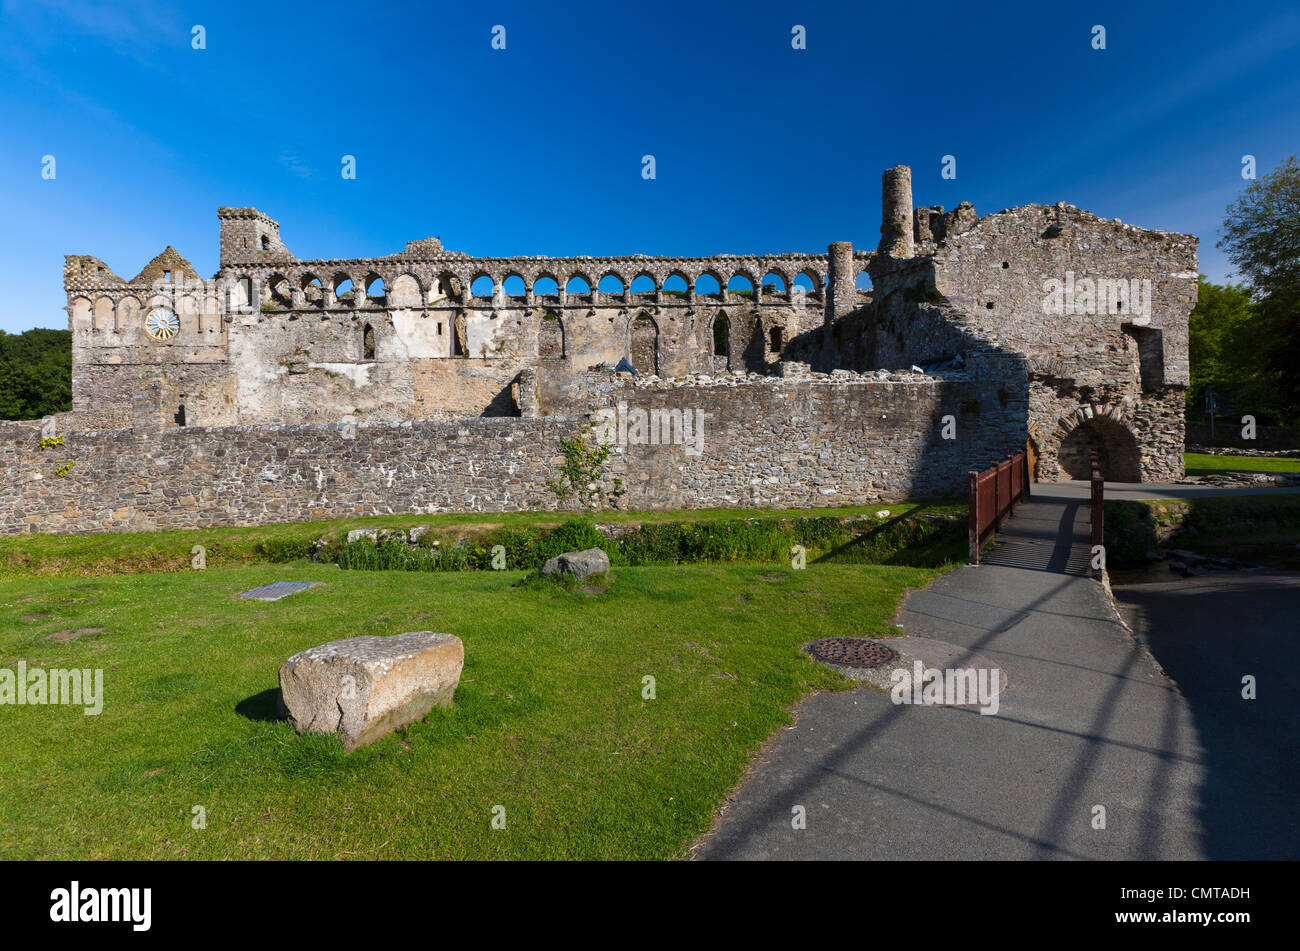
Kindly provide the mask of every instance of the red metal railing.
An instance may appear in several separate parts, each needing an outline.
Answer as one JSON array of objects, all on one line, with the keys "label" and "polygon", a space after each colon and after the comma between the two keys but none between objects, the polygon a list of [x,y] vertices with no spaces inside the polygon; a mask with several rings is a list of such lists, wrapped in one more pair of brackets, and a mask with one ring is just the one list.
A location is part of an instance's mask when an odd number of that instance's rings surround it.
[{"label": "red metal railing", "polygon": [[997,531],[1005,520],[1013,515],[1015,506],[1030,495],[1030,476],[1027,453],[1022,451],[982,471],[970,470],[969,475],[969,560],[972,565],[979,565],[979,553],[985,541]]},{"label": "red metal railing", "polygon": [[1091,545],[1096,546],[1104,546],[1104,481],[1102,476],[1097,450],[1091,450],[1091,509],[1090,513],[1091,527]]}]

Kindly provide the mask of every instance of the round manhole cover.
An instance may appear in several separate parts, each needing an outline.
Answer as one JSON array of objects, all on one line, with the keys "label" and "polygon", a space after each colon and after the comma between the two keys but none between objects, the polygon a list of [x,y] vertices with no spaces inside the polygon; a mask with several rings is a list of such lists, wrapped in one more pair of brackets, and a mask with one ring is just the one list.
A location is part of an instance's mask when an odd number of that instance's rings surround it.
[{"label": "round manhole cover", "polygon": [[831,665],[859,668],[873,668],[896,660],[898,656],[897,652],[883,644],[864,638],[840,638],[821,639],[809,645],[808,651],[815,659]]}]

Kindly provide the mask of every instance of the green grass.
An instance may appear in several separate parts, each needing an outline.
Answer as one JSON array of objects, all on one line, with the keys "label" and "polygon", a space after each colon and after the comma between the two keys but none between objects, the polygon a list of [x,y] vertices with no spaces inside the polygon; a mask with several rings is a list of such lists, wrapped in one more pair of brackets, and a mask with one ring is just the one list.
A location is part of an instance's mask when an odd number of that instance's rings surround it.
[{"label": "green grass", "polygon": [[1300,472],[1300,458],[1234,456],[1194,453],[1185,453],[1185,466],[1188,475],[1204,474],[1227,471],[1286,473]]},{"label": "green grass", "polygon": [[[805,657],[798,645],[819,636],[896,634],[889,625],[905,589],[928,583],[937,569],[811,563],[803,572],[772,566],[624,567],[608,591],[597,596],[518,584],[523,572],[361,572],[305,563],[114,577],[35,578],[0,581],[0,666],[103,668],[106,699],[101,716],[62,706],[0,706],[0,857],[49,859],[424,858],[680,858],[704,830],[761,745],[790,718],[788,708],[813,688],[843,689],[848,682]],[[416,630],[447,631],[464,639],[467,659],[454,706],[347,756],[335,737],[300,736],[272,716],[278,666],[293,653],[331,639]],[[271,580],[320,580],[326,584],[275,603],[242,602],[231,595]],[[101,627],[67,643],[44,639],[54,632]],[[505,806],[507,829],[491,829],[492,808]],[[194,806],[206,808],[206,830],[191,828]],[[646,675],[657,681],[657,699],[641,698]]]},{"label": "green grass", "polygon": [[[255,527],[217,527],[204,529],[77,535],[29,535],[0,537],[0,578],[87,576],[142,572],[178,572],[190,570],[191,548],[203,545],[209,569],[296,559],[315,539],[363,527],[404,528],[427,524],[441,537],[471,537],[504,528],[555,527],[574,517],[572,513],[469,514],[401,515],[290,523]],[[826,517],[849,517],[888,509],[893,519],[924,507],[925,513],[940,514],[965,511],[960,503],[877,503],[830,508],[780,510],[738,509],[706,509],[687,511],[638,511],[597,513],[593,519],[599,524],[655,525],[716,519]]]}]

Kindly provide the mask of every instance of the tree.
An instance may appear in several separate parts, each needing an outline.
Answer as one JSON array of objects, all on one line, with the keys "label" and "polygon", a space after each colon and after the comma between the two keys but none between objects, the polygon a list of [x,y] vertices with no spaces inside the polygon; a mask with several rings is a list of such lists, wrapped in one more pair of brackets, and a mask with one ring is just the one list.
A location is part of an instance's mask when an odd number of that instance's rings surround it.
[{"label": "tree", "polygon": [[1300,422],[1300,374],[1295,372],[1300,363],[1300,161],[1293,155],[1270,173],[1250,183],[1238,199],[1227,209],[1222,238],[1218,243],[1248,283],[1260,316],[1251,339],[1234,345],[1260,349],[1264,371],[1260,384],[1268,387],[1275,398],[1278,416],[1282,422]]},{"label": "tree", "polygon": [[1189,352],[1191,368],[1191,382],[1187,394],[1187,410],[1190,415],[1203,412],[1206,387],[1213,387],[1225,408],[1246,406],[1258,419],[1261,415],[1272,421],[1283,415],[1276,388],[1276,374],[1268,363],[1266,349],[1260,342],[1266,320],[1245,285],[1217,285],[1200,276],[1198,301],[1189,318]]},{"label": "tree", "polygon": [[71,337],[69,331],[38,328],[15,335],[0,331],[0,419],[34,419],[71,409]]}]

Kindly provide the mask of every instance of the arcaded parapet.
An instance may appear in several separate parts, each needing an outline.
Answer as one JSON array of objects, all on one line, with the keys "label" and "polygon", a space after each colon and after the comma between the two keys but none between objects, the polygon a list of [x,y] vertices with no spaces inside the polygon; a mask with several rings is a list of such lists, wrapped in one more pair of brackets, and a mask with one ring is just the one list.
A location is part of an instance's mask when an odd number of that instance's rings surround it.
[{"label": "arcaded parapet", "polygon": [[[65,270],[73,342],[74,408],[86,425],[113,426],[126,419],[195,426],[444,419],[519,414],[516,383],[523,369],[535,369],[540,391],[563,390],[576,372],[625,360],[642,374],[672,376],[693,372],[771,372],[789,345],[861,303],[855,280],[872,255],[854,253],[849,243],[837,243],[833,276],[830,254],[722,255],[707,257],[476,257],[445,249],[436,236],[408,242],[399,254],[367,259],[298,260],[283,246],[278,222],[254,208],[219,208],[222,271],[205,283],[176,251],[169,247],[130,281],[123,281],[94,258],[70,255]],[[141,392],[177,402],[138,413]],[[176,386],[145,386],[166,379]]]}]

